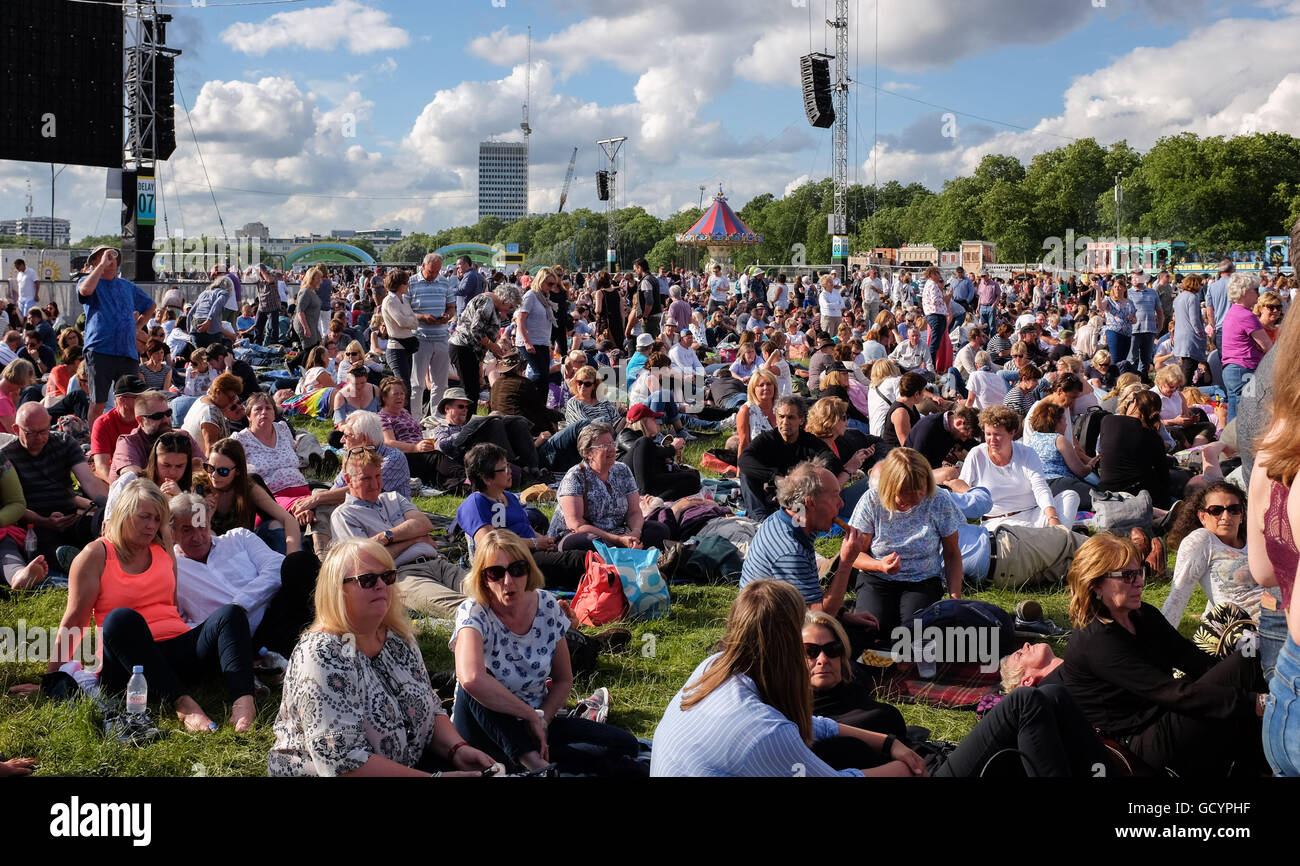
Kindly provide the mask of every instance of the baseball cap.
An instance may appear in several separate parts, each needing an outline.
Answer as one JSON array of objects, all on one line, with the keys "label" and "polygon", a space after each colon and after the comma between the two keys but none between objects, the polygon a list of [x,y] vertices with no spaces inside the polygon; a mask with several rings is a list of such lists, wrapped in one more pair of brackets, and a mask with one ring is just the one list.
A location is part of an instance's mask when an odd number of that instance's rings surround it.
[{"label": "baseball cap", "polygon": [[657,419],[663,418],[665,413],[651,410],[649,406],[645,404],[638,403],[631,407],[626,417],[629,422],[636,422],[648,417],[653,417]]},{"label": "baseball cap", "polygon": [[114,384],[114,393],[118,395],[130,394],[131,395],[138,395],[148,390],[148,386],[140,376],[133,374],[124,374],[117,379]]}]

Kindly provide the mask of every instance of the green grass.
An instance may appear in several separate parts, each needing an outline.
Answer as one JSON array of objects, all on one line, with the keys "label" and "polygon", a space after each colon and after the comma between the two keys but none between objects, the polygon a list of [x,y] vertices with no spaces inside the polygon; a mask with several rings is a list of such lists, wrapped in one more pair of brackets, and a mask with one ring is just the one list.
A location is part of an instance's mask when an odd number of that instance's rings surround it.
[{"label": "green grass", "polygon": [[[272,725],[280,703],[278,690],[258,706],[258,722],[251,733],[237,736],[225,726],[214,734],[190,734],[170,715],[158,721],[167,736],[146,747],[121,746],[104,740],[94,707],[85,699],[66,703],[9,695],[11,685],[38,681],[45,665],[38,663],[0,663],[0,754],[36,757],[41,763],[41,775],[111,776],[264,776],[267,754],[274,740]],[[734,587],[681,586],[673,588],[672,611],[667,619],[629,625],[634,637],[627,652],[602,657],[596,672],[575,682],[574,700],[601,686],[609,688],[613,700],[610,721],[642,737],[651,737],[667,703],[721,636],[726,616],[737,591]],[[0,600],[0,625],[57,627],[67,595],[57,592],[15,594]],[[930,728],[935,738],[960,741],[976,723],[974,713],[903,704],[899,706],[908,724]],[[1068,592],[1059,586],[1050,591],[1021,593],[992,589],[970,595],[1010,610],[1024,597],[1039,600],[1048,616],[1062,624],[1067,623]],[[417,635],[429,670],[449,670],[453,664],[445,630],[423,626]],[[218,685],[197,689],[195,697],[214,719],[224,722],[230,712]],[[416,505],[431,513],[452,514],[460,499],[449,497],[417,498]],[[704,449],[721,445],[722,436],[689,443],[686,459],[696,464]],[[1145,599],[1158,607],[1169,593],[1168,582],[1148,586]],[[822,538],[816,543],[817,553],[831,558],[839,550],[840,538]],[[1206,600],[1198,587],[1187,611],[1202,611]],[[306,422],[323,441],[330,428],[326,422]],[[1197,621],[1186,614],[1179,629],[1190,637]],[[1064,652],[1065,640],[1052,641],[1058,656]]]}]

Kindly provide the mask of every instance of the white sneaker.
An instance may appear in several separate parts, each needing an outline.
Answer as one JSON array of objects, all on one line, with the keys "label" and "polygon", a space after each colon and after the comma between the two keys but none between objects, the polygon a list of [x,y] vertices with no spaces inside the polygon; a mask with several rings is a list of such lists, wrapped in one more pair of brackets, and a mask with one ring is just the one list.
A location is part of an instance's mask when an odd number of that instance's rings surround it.
[{"label": "white sneaker", "polygon": [[590,697],[580,700],[575,708],[575,714],[580,717],[603,724],[607,720],[610,704],[610,694],[607,688],[599,687]]},{"label": "white sneaker", "polygon": [[737,421],[736,420],[737,415],[734,413],[719,421],[718,430],[735,430]]}]

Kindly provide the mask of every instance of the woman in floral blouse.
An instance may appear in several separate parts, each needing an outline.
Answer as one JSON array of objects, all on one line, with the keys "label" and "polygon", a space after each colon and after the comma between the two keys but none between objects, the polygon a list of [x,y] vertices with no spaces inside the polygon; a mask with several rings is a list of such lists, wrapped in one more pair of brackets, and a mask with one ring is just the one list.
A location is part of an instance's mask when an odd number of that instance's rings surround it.
[{"label": "woman in floral blouse", "polygon": [[274,727],[276,737],[267,765],[271,776],[429,776],[416,765],[453,766],[458,771],[431,775],[478,775],[495,761],[465,742],[456,731],[433,690],[403,606],[396,602],[395,567],[384,547],[369,539],[354,538],[336,542],[320,569],[315,596],[316,619],[294,648],[286,674],[281,705]]}]

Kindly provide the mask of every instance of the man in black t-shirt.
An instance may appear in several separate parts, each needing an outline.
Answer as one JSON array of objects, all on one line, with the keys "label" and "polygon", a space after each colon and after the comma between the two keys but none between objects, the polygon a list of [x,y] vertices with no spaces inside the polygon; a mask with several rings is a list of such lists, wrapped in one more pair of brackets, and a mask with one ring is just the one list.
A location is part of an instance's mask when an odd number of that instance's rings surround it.
[{"label": "man in black t-shirt", "polygon": [[637,280],[636,306],[639,316],[644,323],[645,333],[659,335],[662,307],[658,279],[650,273],[648,262],[643,257],[635,261],[633,267]]},{"label": "man in black t-shirt", "polygon": [[943,467],[944,460],[956,444],[970,442],[978,428],[978,414],[972,407],[962,406],[952,411],[932,413],[921,418],[911,429],[904,444],[918,451],[925,457],[933,469],[938,470]]},{"label": "man in black t-shirt", "polygon": [[[80,446],[65,434],[51,430],[51,420],[45,408],[35,401],[19,407],[16,417],[17,439],[0,450],[0,459],[8,460],[18,474],[26,500],[26,508],[21,522],[31,525],[36,530],[38,554],[44,555],[52,570],[57,570],[55,552],[60,545],[83,546],[99,535],[99,511],[107,497],[107,487],[93,472]],[[76,496],[71,483],[72,476],[76,478],[85,496]]]}]

